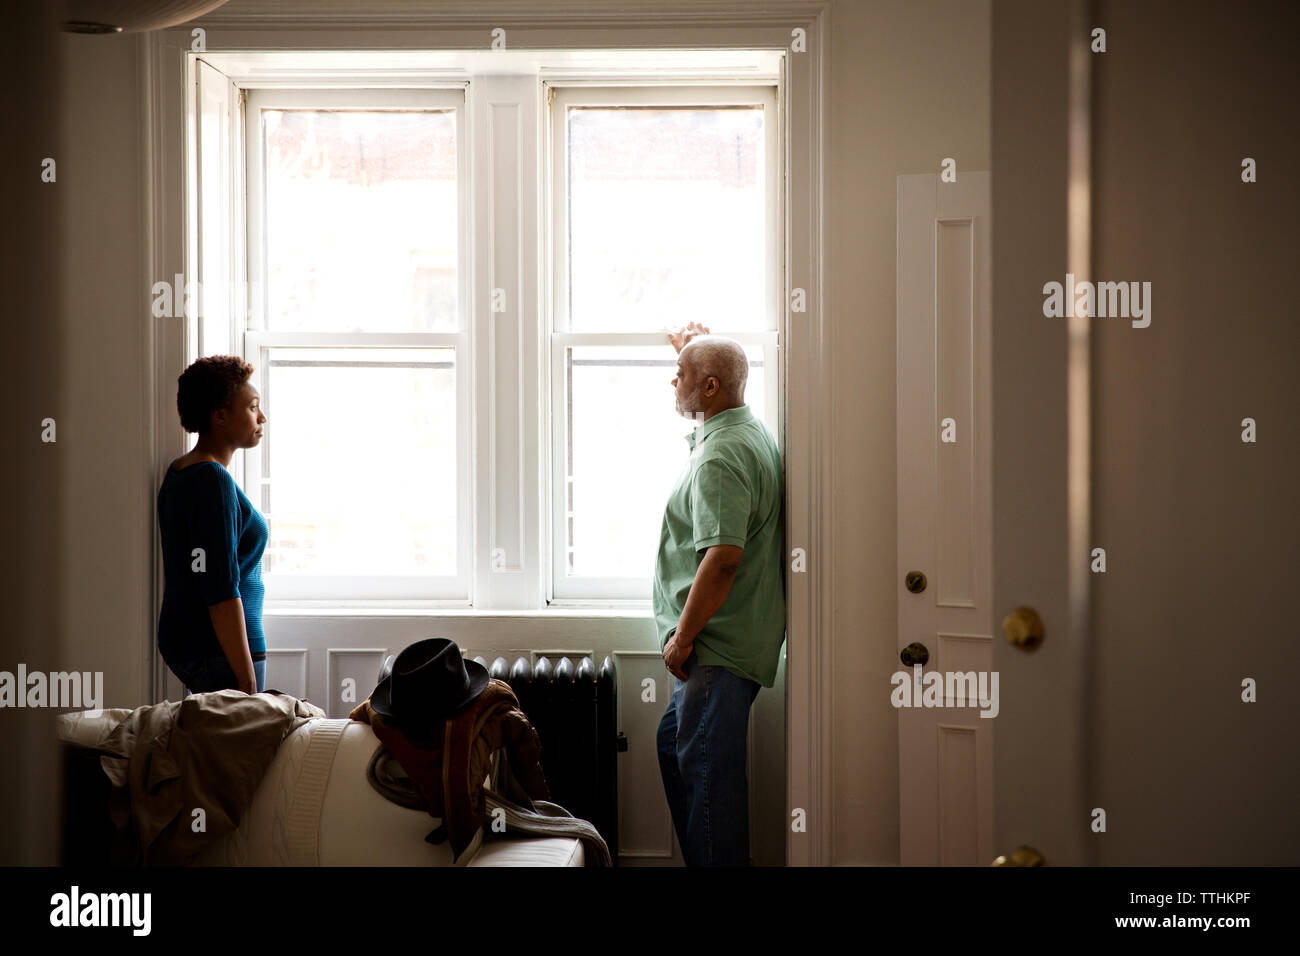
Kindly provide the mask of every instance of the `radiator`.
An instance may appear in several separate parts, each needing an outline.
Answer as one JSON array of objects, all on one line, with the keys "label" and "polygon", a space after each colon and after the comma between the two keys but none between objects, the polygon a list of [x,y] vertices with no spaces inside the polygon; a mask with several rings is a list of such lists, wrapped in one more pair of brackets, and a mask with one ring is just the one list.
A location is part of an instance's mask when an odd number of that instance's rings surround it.
[{"label": "radiator", "polygon": [[521,657],[510,666],[504,658],[497,658],[488,669],[492,677],[508,682],[541,740],[541,765],[551,792],[551,799],[577,817],[591,821],[604,839],[617,866],[618,857],[618,829],[617,754],[627,749],[626,737],[617,730],[617,673],[611,658],[604,658],[598,673],[590,657],[582,657],[576,664],[566,656],[553,663],[544,655],[533,665]]}]

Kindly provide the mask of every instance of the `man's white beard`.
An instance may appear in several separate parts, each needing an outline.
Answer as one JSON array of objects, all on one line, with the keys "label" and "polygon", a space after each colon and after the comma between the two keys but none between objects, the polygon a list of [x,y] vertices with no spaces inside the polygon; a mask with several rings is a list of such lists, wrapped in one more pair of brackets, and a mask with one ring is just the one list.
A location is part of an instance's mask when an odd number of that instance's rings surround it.
[{"label": "man's white beard", "polygon": [[695,408],[684,407],[679,400],[676,404],[676,408],[679,415],[697,425],[701,424],[703,420],[703,413],[698,406],[698,402],[692,402]]}]

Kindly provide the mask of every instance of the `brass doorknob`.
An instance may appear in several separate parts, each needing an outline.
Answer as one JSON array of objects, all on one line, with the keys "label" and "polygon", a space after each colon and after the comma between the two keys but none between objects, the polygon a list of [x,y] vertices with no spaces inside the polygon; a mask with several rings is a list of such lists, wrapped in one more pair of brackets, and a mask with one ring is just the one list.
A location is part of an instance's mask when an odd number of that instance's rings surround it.
[{"label": "brass doorknob", "polygon": [[1033,651],[1044,640],[1044,628],[1040,617],[1032,607],[1022,606],[1014,609],[1003,621],[1003,630],[1008,642],[1022,650]]},{"label": "brass doorknob", "polygon": [[905,577],[905,585],[908,591],[915,594],[923,592],[927,586],[927,579],[925,574],[920,571],[913,570],[908,572]]},{"label": "brass doorknob", "polygon": [[917,664],[924,665],[928,662],[929,658],[928,648],[924,644],[917,642],[913,642],[901,650],[900,655],[900,660],[905,666],[910,668]]},{"label": "brass doorknob", "polygon": [[990,866],[1036,867],[1045,865],[1045,860],[1037,850],[1028,846],[1020,846],[1009,855],[999,855]]}]

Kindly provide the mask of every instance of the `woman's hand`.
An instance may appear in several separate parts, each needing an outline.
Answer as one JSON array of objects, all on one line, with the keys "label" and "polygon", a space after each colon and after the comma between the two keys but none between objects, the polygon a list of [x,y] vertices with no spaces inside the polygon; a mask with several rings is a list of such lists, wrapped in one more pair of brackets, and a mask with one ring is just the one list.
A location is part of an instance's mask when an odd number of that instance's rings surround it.
[{"label": "woman's hand", "polygon": [[215,633],[237,679],[237,689],[249,694],[257,693],[256,676],[248,643],[242,600],[239,596],[211,605],[208,609]]}]

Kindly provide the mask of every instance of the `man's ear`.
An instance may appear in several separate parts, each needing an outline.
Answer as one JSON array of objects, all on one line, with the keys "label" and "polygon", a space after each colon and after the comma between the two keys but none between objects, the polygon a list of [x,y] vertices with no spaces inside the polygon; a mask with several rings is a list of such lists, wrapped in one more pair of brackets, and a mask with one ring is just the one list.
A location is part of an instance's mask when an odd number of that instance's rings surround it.
[{"label": "man's ear", "polygon": [[709,397],[711,397],[720,391],[720,380],[715,376],[708,376],[705,385],[705,394]]}]

